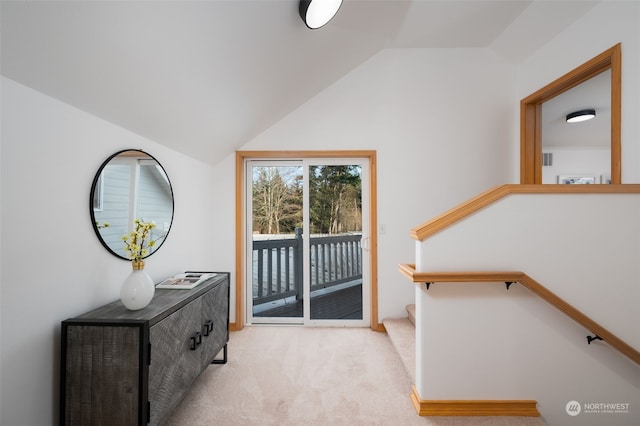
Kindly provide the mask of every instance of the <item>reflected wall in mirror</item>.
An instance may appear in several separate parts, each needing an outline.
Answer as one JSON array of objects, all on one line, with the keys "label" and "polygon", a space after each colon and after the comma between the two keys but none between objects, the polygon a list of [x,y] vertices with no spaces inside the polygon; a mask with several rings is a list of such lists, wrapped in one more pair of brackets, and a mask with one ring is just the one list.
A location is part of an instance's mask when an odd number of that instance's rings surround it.
[{"label": "reflected wall in mirror", "polygon": [[145,258],[157,251],[166,239],[172,224],[174,207],[174,201],[171,183],[164,169],[154,157],[144,151],[130,149],[117,152],[108,158],[101,166],[92,182],[90,198],[90,211],[93,227],[100,241],[109,252],[120,258],[129,260],[122,237],[127,235],[133,230],[135,218],[145,222],[152,222],[156,225],[151,232],[151,240],[157,241]]},{"label": "reflected wall in mirror", "polygon": [[[611,176],[611,70],[607,70],[542,104],[542,150],[543,154],[542,173],[542,184],[551,184],[560,183],[557,176],[570,175],[594,175],[598,177],[597,183],[600,183],[600,176]],[[593,119],[576,123],[567,123],[566,118],[567,114],[586,109],[594,109],[597,115]]]}]

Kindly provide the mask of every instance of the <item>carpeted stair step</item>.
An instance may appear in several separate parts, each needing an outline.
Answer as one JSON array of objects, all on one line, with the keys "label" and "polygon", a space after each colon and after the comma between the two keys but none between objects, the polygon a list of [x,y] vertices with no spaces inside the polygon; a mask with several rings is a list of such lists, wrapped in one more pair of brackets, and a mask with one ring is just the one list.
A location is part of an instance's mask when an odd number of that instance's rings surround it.
[{"label": "carpeted stair step", "polygon": [[406,316],[402,318],[392,318],[383,320],[383,324],[391,341],[401,360],[410,379],[415,383],[415,327]]},{"label": "carpeted stair step", "polygon": [[415,304],[410,304],[406,306],[406,309],[408,313],[408,317],[409,321],[414,325],[415,328]]}]

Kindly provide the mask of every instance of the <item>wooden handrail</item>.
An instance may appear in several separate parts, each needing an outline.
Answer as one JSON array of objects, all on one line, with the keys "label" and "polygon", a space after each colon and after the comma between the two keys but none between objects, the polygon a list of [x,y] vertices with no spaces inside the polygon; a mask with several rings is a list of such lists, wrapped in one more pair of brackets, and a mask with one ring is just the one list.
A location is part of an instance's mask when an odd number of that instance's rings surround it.
[{"label": "wooden handrail", "polygon": [[640,193],[640,184],[608,185],[561,185],[557,184],[531,185],[509,184],[495,187],[467,201],[411,230],[411,237],[416,240],[421,241],[432,235],[501,199],[513,194],[607,194]]},{"label": "wooden handrail", "polygon": [[475,271],[453,272],[417,272],[414,264],[400,264],[399,268],[400,272],[415,283],[454,282],[518,282],[585,328],[590,331],[636,363],[640,365],[640,352],[635,349],[613,334],[555,294],[526,274],[518,271]]}]

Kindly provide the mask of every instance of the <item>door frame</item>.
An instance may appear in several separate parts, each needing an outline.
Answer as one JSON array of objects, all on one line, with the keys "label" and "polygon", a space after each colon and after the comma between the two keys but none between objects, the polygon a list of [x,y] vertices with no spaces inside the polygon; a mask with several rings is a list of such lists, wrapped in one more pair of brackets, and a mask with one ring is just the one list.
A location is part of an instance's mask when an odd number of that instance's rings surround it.
[{"label": "door frame", "polygon": [[377,248],[377,183],[376,150],[317,151],[236,151],[235,178],[236,182],[235,229],[235,270],[236,274],[235,297],[235,322],[230,324],[230,330],[241,330],[245,324],[245,257],[245,233],[246,225],[245,204],[246,172],[245,168],[246,160],[268,160],[302,158],[361,158],[369,160],[369,167],[370,233],[369,237],[370,269],[370,328],[375,331],[383,331],[384,327],[378,323]]},{"label": "door frame", "polygon": [[546,101],[609,69],[611,70],[611,174],[612,184],[621,184],[621,44],[619,43],[605,51],[525,98],[521,100],[520,127],[521,152],[520,157],[520,184],[542,184],[542,104]]}]

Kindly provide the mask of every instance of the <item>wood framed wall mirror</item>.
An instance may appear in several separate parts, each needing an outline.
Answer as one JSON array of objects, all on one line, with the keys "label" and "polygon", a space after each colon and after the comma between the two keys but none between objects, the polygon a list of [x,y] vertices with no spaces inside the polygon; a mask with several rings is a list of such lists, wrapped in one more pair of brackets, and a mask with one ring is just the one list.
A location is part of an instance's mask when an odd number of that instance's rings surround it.
[{"label": "wood framed wall mirror", "polygon": [[[608,81],[609,94],[610,98],[605,100],[605,106],[600,118],[610,117],[609,132],[611,140],[605,142],[607,154],[610,158],[610,169],[602,172],[596,171],[598,183],[606,176],[608,179],[607,183],[621,184],[621,44],[619,43],[566,74],[527,97],[521,100],[521,163],[520,184],[536,184],[549,183],[547,177],[543,182],[543,135],[544,131],[543,104],[550,101],[546,106],[550,104],[553,99],[572,90],[578,90],[588,85],[595,85],[597,81]],[[577,173],[594,172],[590,170],[567,170],[566,173]]]}]

